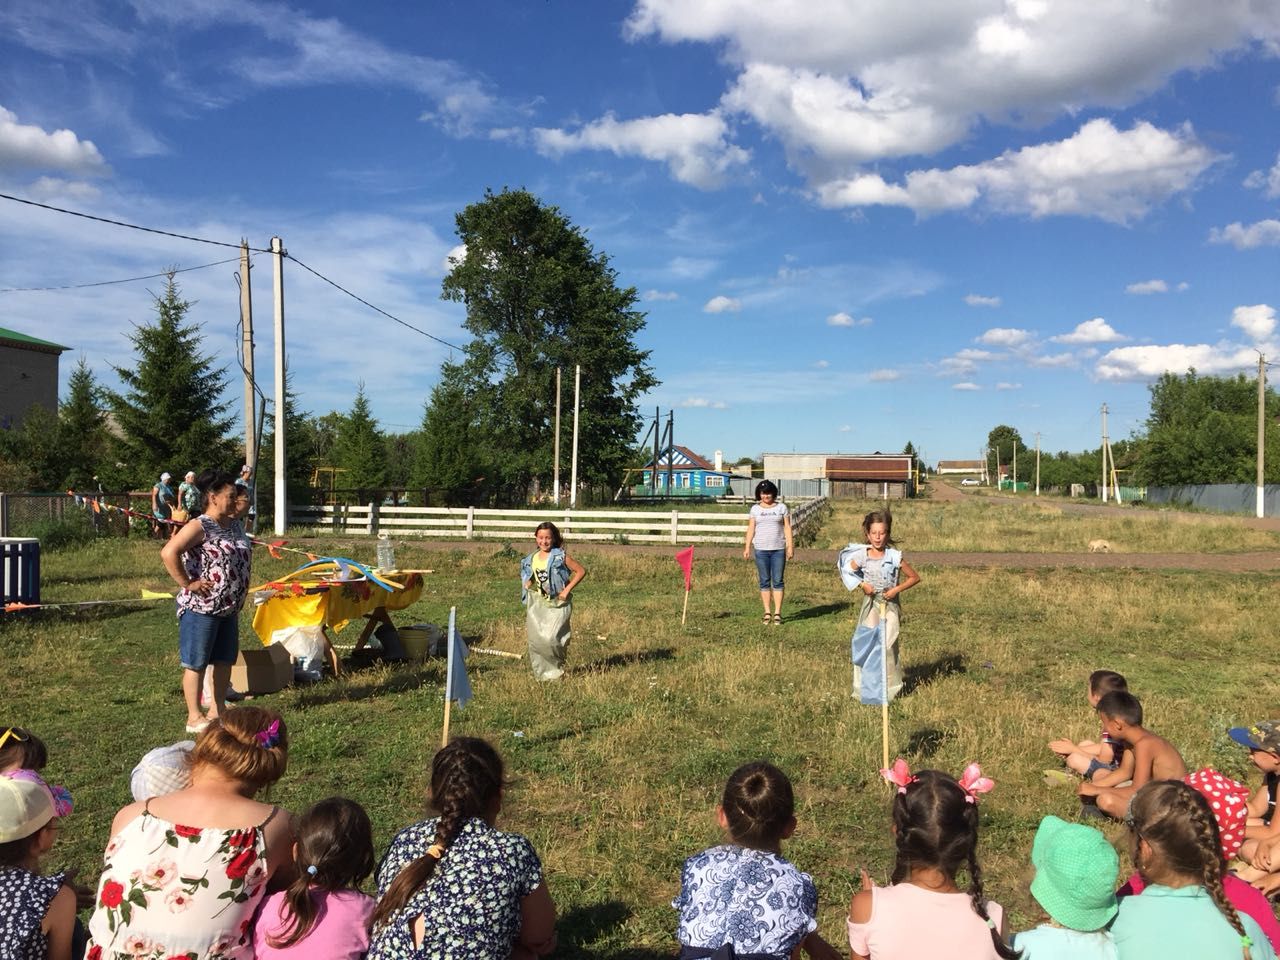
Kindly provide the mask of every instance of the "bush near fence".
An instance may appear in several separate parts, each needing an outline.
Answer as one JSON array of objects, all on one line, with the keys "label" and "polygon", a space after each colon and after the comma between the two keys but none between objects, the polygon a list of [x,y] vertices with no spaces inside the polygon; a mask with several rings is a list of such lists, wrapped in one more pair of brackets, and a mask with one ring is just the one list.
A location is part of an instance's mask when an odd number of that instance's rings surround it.
[{"label": "bush near fence", "polygon": [[[538,524],[551,519],[565,536],[577,541],[653,543],[743,543],[748,516],[740,511],[720,513],[697,511],[500,510],[470,507],[442,508],[388,506],[374,502],[358,506],[298,507],[290,513],[290,525],[333,534],[376,536],[381,533],[427,539],[467,539],[526,540]],[[827,498],[791,502],[794,534],[799,541],[809,525],[818,525],[827,513]]]}]

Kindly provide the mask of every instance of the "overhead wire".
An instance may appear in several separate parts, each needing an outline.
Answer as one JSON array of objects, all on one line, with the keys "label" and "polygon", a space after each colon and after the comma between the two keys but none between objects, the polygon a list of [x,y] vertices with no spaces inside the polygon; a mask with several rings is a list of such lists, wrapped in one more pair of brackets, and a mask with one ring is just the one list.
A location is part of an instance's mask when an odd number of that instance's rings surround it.
[{"label": "overhead wire", "polygon": [[0,293],[35,292],[58,291],[76,289],[81,289],[141,281],[218,266],[237,261],[240,257],[235,257],[196,266],[169,270],[154,274],[113,280],[53,286],[18,288],[0,288]]}]

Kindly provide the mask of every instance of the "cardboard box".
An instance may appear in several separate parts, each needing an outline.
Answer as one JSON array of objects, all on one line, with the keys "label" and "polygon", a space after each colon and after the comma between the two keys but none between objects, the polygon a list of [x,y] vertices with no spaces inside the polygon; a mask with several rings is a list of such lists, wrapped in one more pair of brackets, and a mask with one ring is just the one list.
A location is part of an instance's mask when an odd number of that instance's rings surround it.
[{"label": "cardboard box", "polygon": [[292,683],[294,673],[291,656],[282,643],[274,643],[268,646],[242,649],[231,671],[231,684],[238,691],[259,694],[278,692]]}]

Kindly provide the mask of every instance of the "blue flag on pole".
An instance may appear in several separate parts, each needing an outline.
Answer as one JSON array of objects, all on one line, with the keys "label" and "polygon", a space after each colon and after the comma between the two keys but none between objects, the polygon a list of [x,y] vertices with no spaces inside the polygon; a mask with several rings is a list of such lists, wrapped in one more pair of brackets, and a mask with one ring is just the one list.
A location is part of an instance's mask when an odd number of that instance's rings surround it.
[{"label": "blue flag on pole", "polygon": [[859,688],[860,702],[865,705],[882,705],[888,702],[885,651],[885,631],[883,610],[873,610],[872,614],[854,632],[851,642],[851,659],[860,677]]},{"label": "blue flag on pole", "polygon": [[456,628],[456,607],[449,609],[446,685],[445,700],[456,700],[460,709],[473,697],[465,664],[465,658],[469,655],[469,651]]}]

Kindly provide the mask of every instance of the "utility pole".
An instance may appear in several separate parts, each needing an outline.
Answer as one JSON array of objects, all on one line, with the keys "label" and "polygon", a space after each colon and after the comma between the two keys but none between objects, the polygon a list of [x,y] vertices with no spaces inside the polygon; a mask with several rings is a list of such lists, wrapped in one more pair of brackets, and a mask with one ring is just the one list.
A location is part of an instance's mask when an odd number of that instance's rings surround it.
[{"label": "utility pole", "polygon": [[1258,411],[1257,444],[1256,493],[1256,516],[1261,518],[1265,515],[1264,490],[1265,479],[1264,474],[1265,411],[1265,357],[1259,352],[1258,369]]},{"label": "utility pole", "polygon": [[571,509],[576,507],[577,495],[578,453],[580,393],[580,366],[575,364],[575,390],[572,443],[571,486],[569,505]]},{"label": "utility pole", "polygon": [[1035,496],[1040,496],[1040,432],[1036,431],[1036,456],[1035,479]]},{"label": "utility pole", "polygon": [[281,238],[271,237],[273,263],[275,356],[274,361],[275,387],[274,512],[274,529],[277,536],[285,534],[287,520],[286,485],[285,349],[283,267],[284,250]]},{"label": "utility pole", "polygon": [[249,248],[247,239],[242,238],[240,257],[241,295],[240,309],[242,332],[242,364],[244,372],[244,400],[245,461],[253,471],[255,480],[257,468],[256,459],[255,413],[256,399],[254,388],[254,352]]},{"label": "utility pole", "polygon": [[1103,403],[1101,409],[1102,445],[1101,449],[1102,461],[1102,474],[1101,501],[1105,504],[1108,500],[1108,465],[1109,439],[1107,431],[1107,420],[1108,408],[1107,404]]},{"label": "utility pole", "polygon": [[1013,492],[1016,496],[1017,490],[1017,440],[1015,440],[1013,444],[1012,471],[1013,476],[1012,489]]},{"label": "utility pole", "polygon": [[561,409],[561,368],[557,366],[555,381],[556,385],[555,400],[555,429],[553,445],[554,466],[553,471],[553,502],[558,508],[561,499],[560,486],[560,431]]}]

